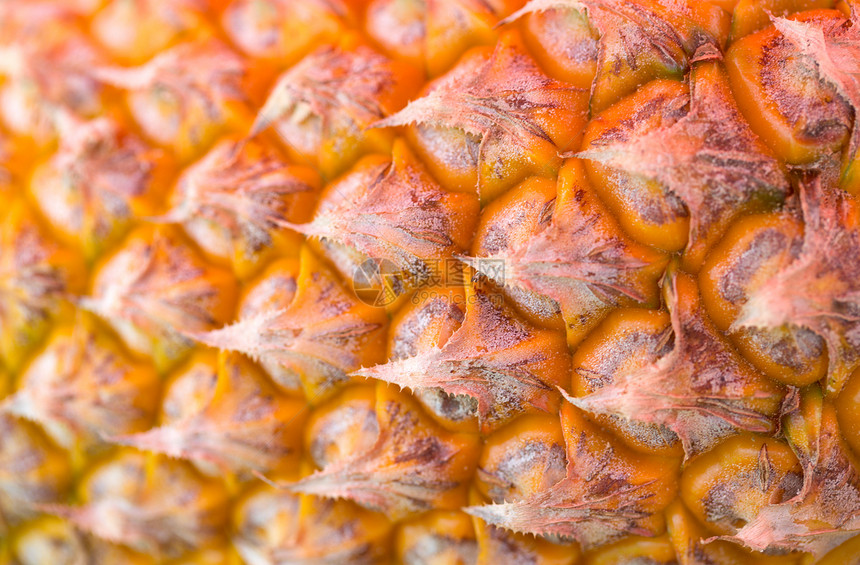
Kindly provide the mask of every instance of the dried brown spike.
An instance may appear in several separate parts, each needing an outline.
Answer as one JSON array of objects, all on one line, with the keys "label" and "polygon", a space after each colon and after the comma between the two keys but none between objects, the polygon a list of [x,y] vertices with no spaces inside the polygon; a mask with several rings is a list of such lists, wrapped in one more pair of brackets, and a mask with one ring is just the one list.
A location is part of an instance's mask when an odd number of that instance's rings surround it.
[{"label": "dried brown spike", "polygon": [[334,462],[322,470],[288,487],[294,491],[334,498],[348,498],[370,508],[379,510],[394,519],[432,508],[455,509],[465,503],[466,487],[474,471],[478,453],[477,436],[447,432],[430,420],[415,401],[380,382],[377,388],[377,415],[379,423],[379,435],[375,444],[368,450]]},{"label": "dried brown spike", "polygon": [[567,450],[568,464],[566,478],[544,491],[539,492],[521,501],[468,507],[467,512],[489,523],[512,531],[544,536],[557,536],[576,540],[586,549],[605,544],[627,535],[656,535],[662,527],[660,512],[675,495],[677,460],[641,455],[618,445],[597,427],[587,421],[576,407],[565,405],[560,412]]},{"label": "dried brown spike", "polygon": [[483,431],[488,432],[525,411],[552,412],[558,408],[559,396],[556,388],[570,371],[570,359],[564,339],[560,333],[531,326],[517,317],[509,307],[501,303],[502,296],[473,288],[466,293],[466,314],[462,325],[443,345],[419,353],[415,356],[360,370],[355,375],[374,378],[409,388],[439,388],[450,394],[464,394],[477,399],[479,417]]},{"label": "dried brown spike", "polygon": [[667,276],[665,283],[667,305],[671,313],[674,333],[674,346],[671,352],[639,369],[616,376],[612,383],[582,398],[566,397],[568,401],[584,410],[598,414],[612,414],[636,421],[663,425],[675,432],[682,442],[687,457],[708,449],[721,439],[740,430],[769,433],[776,429],[775,421],[784,393],[783,388],[760,376],[737,354],[706,316],[702,308],[694,279],[673,269]]},{"label": "dried brown spike", "polygon": [[844,193],[822,187],[820,179],[801,185],[801,200],[805,227],[802,246],[799,255],[761,284],[744,306],[733,326],[773,328],[791,324],[809,329],[825,339],[829,361],[826,388],[828,394],[837,394],[853,370],[860,365],[860,206],[855,199]]}]

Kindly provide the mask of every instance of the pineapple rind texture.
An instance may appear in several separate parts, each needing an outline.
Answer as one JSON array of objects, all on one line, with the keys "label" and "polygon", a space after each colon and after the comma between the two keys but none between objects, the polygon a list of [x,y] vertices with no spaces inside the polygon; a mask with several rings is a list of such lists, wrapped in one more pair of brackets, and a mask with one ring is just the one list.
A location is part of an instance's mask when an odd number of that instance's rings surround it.
[{"label": "pineapple rind texture", "polygon": [[860,564],[860,39],[860,1],[838,0],[0,0],[0,565],[373,565]]}]

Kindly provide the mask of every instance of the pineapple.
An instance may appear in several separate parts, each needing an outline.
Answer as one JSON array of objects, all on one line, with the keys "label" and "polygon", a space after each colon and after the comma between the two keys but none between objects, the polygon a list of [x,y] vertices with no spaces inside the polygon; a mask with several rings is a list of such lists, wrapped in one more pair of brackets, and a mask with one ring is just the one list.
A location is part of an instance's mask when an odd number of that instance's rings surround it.
[{"label": "pineapple", "polygon": [[383,565],[860,564],[860,90],[860,2],[846,0],[0,0],[0,565]]}]

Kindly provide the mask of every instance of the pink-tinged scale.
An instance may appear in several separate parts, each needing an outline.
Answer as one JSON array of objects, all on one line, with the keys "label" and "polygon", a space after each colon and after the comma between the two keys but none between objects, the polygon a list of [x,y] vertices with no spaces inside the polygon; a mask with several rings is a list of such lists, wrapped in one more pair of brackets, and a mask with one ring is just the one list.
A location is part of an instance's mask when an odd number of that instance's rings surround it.
[{"label": "pink-tinged scale", "polygon": [[431,420],[411,397],[398,393],[383,383],[378,383],[376,404],[379,432],[374,444],[368,449],[353,453],[331,463],[321,470],[297,482],[285,486],[292,491],[332,498],[346,498],[396,519],[431,509],[456,509],[465,504],[468,484],[474,472],[478,451],[478,439],[476,435],[448,432]]},{"label": "pink-tinged scale", "polygon": [[321,469],[350,458],[355,454],[365,452],[373,448],[379,436],[380,426],[376,410],[376,386],[372,383],[345,387],[334,396],[315,408],[304,427],[305,450],[309,459],[316,467]]},{"label": "pink-tinged scale", "polygon": [[820,179],[816,178],[801,184],[800,199],[805,226],[801,248],[795,259],[784,265],[759,284],[742,309],[732,327],[777,328],[787,325],[792,325],[811,330],[826,342],[828,359],[826,390],[829,395],[838,393],[853,370],[860,365],[860,206],[854,198],[840,191],[822,187]]},{"label": "pink-tinged scale", "polygon": [[519,21],[525,43],[541,66],[551,76],[583,88],[590,88],[596,75],[599,49],[599,32],[594,29],[585,12],[565,7],[560,2],[558,7],[521,14]]},{"label": "pink-tinged scale", "polygon": [[215,30],[208,20],[211,11],[208,0],[110,0],[93,16],[90,26],[94,36],[110,53],[112,58],[131,64],[141,64],[179,41],[212,36]]},{"label": "pink-tinged scale", "polygon": [[[614,311],[582,341],[574,352],[571,391],[573,397],[585,397],[614,382],[618,376],[639,370],[671,352],[673,345],[673,332],[669,313],[663,310],[651,310],[635,308],[627,308]],[[675,433],[661,423],[652,423],[629,419],[617,414],[590,414],[589,418],[635,450],[667,457],[682,456],[683,448]]]},{"label": "pink-tinged scale", "polygon": [[135,353],[152,357],[158,369],[162,370],[185,354],[193,344],[191,334],[208,331],[228,321],[232,317],[237,291],[237,284],[231,272],[208,264],[176,231],[169,228],[147,226],[132,232],[118,249],[98,265],[92,284],[91,294],[78,299],[79,305],[105,319],[120,335],[127,346]]},{"label": "pink-tinged scale", "polygon": [[415,563],[465,565],[476,563],[478,551],[471,517],[459,511],[431,511],[424,515],[400,525],[395,536],[395,554],[401,563]]},{"label": "pink-tinged scale", "polygon": [[[406,359],[442,346],[463,323],[466,309],[466,293],[464,287],[448,284],[428,287],[415,292],[407,303],[393,316],[389,333],[387,360],[393,361]],[[467,395],[452,395],[437,387],[414,390],[413,395],[424,407],[430,416],[447,429],[462,432],[477,431],[477,400]]]},{"label": "pink-tinged scale", "polygon": [[232,0],[222,13],[221,20],[223,28],[233,43],[250,56],[270,60],[281,68],[290,66],[321,42],[335,40],[355,18],[354,0],[306,0],[299,2],[292,0]]},{"label": "pink-tinged scale", "polygon": [[73,451],[80,440],[85,447],[106,440],[108,436],[143,431],[151,425],[156,411],[160,390],[159,378],[154,369],[148,364],[131,360],[111,338],[92,324],[79,319],[75,325],[62,327],[55,331],[45,347],[22,372],[15,392],[0,403],[0,410],[37,422],[60,444]]},{"label": "pink-tinged scale", "polygon": [[4,535],[8,528],[36,515],[40,504],[55,503],[65,498],[71,485],[72,471],[67,453],[50,440],[35,424],[0,413],[0,535]]},{"label": "pink-tinged scale", "polygon": [[795,325],[785,325],[773,328],[732,327],[752,293],[775,273],[797,259],[802,248],[804,233],[803,221],[791,209],[778,213],[746,216],[733,224],[727,231],[724,237],[709,253],[698,278],[703,304],[711,319],[720,331],[726,332],[742,355],[768,377],[788,385],[805,386],[821,379],[827,371],[828,359],[826,343],[819,335],[807,328]]},{"label": "pink-tinged scale", "polygon": [[245,60],[225,44],[216,39],[202,39],[179,44],[160,53],[142,65],[134,67],[103,66],[93,69],[93,75],[105,83],[126,91],[126,102],[133,117],[142,130],[151,140],[174,151],[182,162],[198,155],[214,142],[215,138],[226,131],[244,129],[250,117],[248,103],[255,93],[255,73]]},{"label": "pink-tinged scale", "polygon": [[171,209],[150,221],[181,223],[192,239],[209,255],[221,261],[229,261],[241,279],[250,275],[271,255],[279,249],[291,250],[299,245],[298,237],[286,228],[308,220],[316,202],[320,182],[317,174],[310,168],[293,165],[274,147],[261,140],[228,138],[217,143],[203,158],[186,168],[177,181],[171,199]]},{"label": "pink-tinged scale", "polygon": [[[654,565],[688,565],[679,563],[675,550],[667,535],[663,534],[655,537],[635,536],[629,536],[589,553],[587,559],[588,565],[610,565],[631,564]],[[735,565],[728,562],[719,562],[715,563],[703,561],[696,565]],[[765,565],[757,563],[755,565]]]},{"label": "pink-tinged scale", "polygon": [[[831,84],[821,79],[817,71],[816,63],[803,56],[798,48],[774,26],[774,25],[733,42],[726,53],[726,69],[730,76],[734,93],[742,110],[753,128],[780,158],[793,165],[832,161],[833,153],[839,151],[849,139],[853,112],[849,104]],[[837,10],[813,10],[794,14],[788,19],[801,23],[813,23],[816,27],[837,28],[846,22],[845,15]]]},{"label": "pink-tinged scale", "polygon": [[496,503],[521,501],[539,492],[546,490],[565,478],[568,463],[562,429],[556,413],[551,414],[525,415],[486,437],[478,463],[475,486],[480,494]]},{"label": "pink-tinged scale", "polygon": [[71,314],[69,299],[82,290],[84,283],[83,262],[77,254],[49,238],[44,228],[22,200],[14,200],[9,203],[0,223],[0,353],[9,369],[17,369],[32,350],[46,336],[52,321]]},{"label": "pink-tinged scale", "polygon": [[800,393],[799,401],[785,417],[786,436],[804,467],[804,484],[799,494],[786,502],[766,506],[735,535],[724,538],[741,543],[754,550],[795,550],[809,552],[817,559],[860,531],[860,478],[857,460],[841,437],[834,408],[828,403],[824,403],[821,391],[814,385]]},{"label": "pink-tinged scale", "polygon": [[217,470],[239,472],[254,471],[264,473],[288,470],[297,466],[301,447],[301,437],[298,431],[302,429],[306,413],[306,405],[301,399],[282,395],[251,362],[235,354],[224,354],[218,364],[217,381],[208,403],[199,410],[145,432],[109,438],[114,442],[195,462],[212,463]]},{"label": "pink-tinged scale", "polygon": [[[613,308],[632,305],[655,306],[659,303],[658,281],[668,261],[663,254],[637,243],[620,230],[616,222],[597,199],[587,182],[581,163],[570,159],[560,171],[556,198],[545,204],[536,218],[535,210],[527,212],[520,207],[521,200],[510,202],[506,212],[495,215],[496,224],[482,224],[475,245],[480,256],[464,258],[467,263],[499,285],[527,293],[526,308],[530,296],[547,296],[558,304],[568,329],[568,341],[575,345]],[[518,217],[527,227],[525,233],[512,233],[505,223],[512,222]]]},{"label": "pink-tinged scale", "polygon": [[575,565],[580,562],[581,553],[578,547],[573,543],[558,543],[532,535],[516,533],[503,528],[490,525],[478,518],[473,516],[476,538],[479,550],[475,565]]},{"label": "pink-tinged scale", "polygon": [[47,161],[36,168],[30,181],[30,189],[40,210],[62,238],[82,248],[85,258],[92,260],[119,238],[135,219],[152,214],[174,172],[171,158],[167,153],[151,147],[110,117],[101,117],[90,120],[83,120],[68,112],[62,111],[55,116],[60,138],[58,149]]},{"label": "pink-tinged scale", "polygon": [[[287,309],[294,300],[298,289],[298,278],[300,271],[300,263],[298,259],[282,258],[273,262],[261,273],[247,285],[239,302],[236,318],[242,320],[258,317],[273,311],[281,311]],[[299,374],[288,365],[282,364],[275,355],[260,355],[255,361],[266,370],[278,387],[288,393],[301,393],[303,389],[302,380]]]},{"label": "pink-tinged scale", "polygon": [[495,48],[476,48],[466,53],[454,68],[428,85],[423,96],[409,103],[403,110],[375,124],[379,128],[410,126],[410,135],[432,174],[448,189],[467,192],[476,191],[483,203],[491,200],[529,174],[554,175],[562,162],[557,152],[568,150],[578,140],[585,121],[587,92],[546,76],[527,52],[518,33],[513,31],[503,34]]},{"label": "pink-tinged scale", "polygon": [[[369,156],[362,160],[349,172],[324,190],[312,220],[308,223],[292,227],[307,236],[320,239],[323,250],[334,245],[330,258],[345,278],[350,279],[366,259],[389,261],[398,270],[404,284],[399,293],[424,284],[436,273],[442,271],[446,261],[453,261],[453,256],[464,251],[469,244],[479,212],[479,203],[474,195],[446,191],[437,184],[402,140],[396,140],[390,160],[380,156]],[[347,260],[340,259],[345,253]]]},{"label": "pink-tinged scale", "polygon": [[[258,361],[271,372],[276,383],[288,389],[300,381],[308,401],[315,403],[334,392],[338,386],[349,380],[348,374],[364,366],[383,361],[388,320],[384,310],[367,305],[357,299],[352,291],[344,288],[341,280],[305,246],[300,254],[300,266],[290,261],[279,263],[281,268],[266,273],[255,284],[250,293],[261,287],[260,295],[254,300],[260,307],[250,304],[233,324],[214,331],[195,333],[195,338],[210,346],[243,353]],[[266,283],[269,278],[282,276],[295,281],[295,292],[282,301],[277,294],[282,291]],[[276,308],[267,307],[266,303],[277,304]]]},{"label": "pink-tinged scale", "polygon": [[113,563],[125,565],[155,565],[152,559],[127,548],[101,540],[80,532],[73,524],[54,516],[43,516],[28,522],[16,530],[15,535],[9,546],[14,565],[43,565],[49,563],[53,565],[63,565],[106,564]]},{"label": "pink-tinged scale", "polygon": [[[690,76],[689,96],[681,95],[668,102],[659,91],[637,102],[636,110],[643,118],[622,116],[619,124],[611,124],[612,118],[587,132],[584,150],[575,154],[600,166],[591,173],[599,178],[621,174],[658,181],[663,189],[662,199],[669,195],[683,202],[684,209],[674,213],[679,218],[689,215],[689,231],[686,238],[669,244],[650,238],[642,227],[634,227],[633,233],[641,240],[667,249],[684,248],[685,264],[695,271],[700,265],[707,250],[741,212],[780,203],[791,190],[784,168],[747,124],[733,99],[728,79],[719,62],[721,56],[712,45],[706,45],[696,52]],[[662,224],[664,220],[652,218],[647,206],[647,189],[634,189],[625,202],[617,203],[623,211],[622,224],[629,229],[632,224]],[[657,105],[677,108],[674,115],[661,123],[648,123]],[[644,97],[642,89],[634,97]]]},{"label": "pink-tinged scale", "polygon": [[0,7],[0,73],[5,80],[0,90],[0,118],[10,130],[20,135],[32,137],[37,144],[47,144],[56,138],[55,114],[59,108],[91,117],[103,108],[103,89],[92,73],[93,69],[105,63],[104,56],[89,40],[81,29],[81,23],[73,12],[58,3],[38,2],[4,2]]},{"label": "pink-tinged scale", "polygon": [[776,431],[776,421],[785,392],[783,388],[760,375],[737,353],[705,315],[693,277],[673,270],[668,273],[664,285],[665,299],[670,312],[674,339],[672,350],[654,361],[614,376],[612,382],[583,397],[575,398],[566,395],[567,401],[592,414],[613,415],[637,422],[662,425],[675,433],[681,441],[687,457],[706,451],[722,439],[743,430],[768,434]]},{"label": "pink-tinged scale", "polygon": [[496,28],[500,20],[522,5],[523,0],[427,0],[423,1],[375,0],[367,5],[366,24],[367,33],[394,57],[406,60],[425,70],[429,76],[437,76],[453,65],[464,51],[476,45],[491,44],[497,40]]},{"label": "pink-tinged scale", "polygon": [[591,86],[591,111],[595,114],[602,111],[621,98],[631,93],[639,86],[654,78],[680,78],[689,67],[697,49],[704,46],[718,50],[724,45],[729,31],[729,14],[709,3],[684,0],[533,0],[506,21],[512,21],[527,15],[544,13],[550,11],[569,11],[586,16],[599,35],[597,59],[597,72]]},{"label": "pink-tinged scale", "polygon": [[353,35],[347,34],[336,44],[321,46],[279,77],[251,128],[252,137],[271,127],[284,143],[286,151],[298,161],[316,166],[327,180],[344,171],[362,154],[372,152],[389,152],[392,138],[389,132],[367,128],[371,125],[402,108],[420,83],[418,72],[408,64],[389,59]]},{"label": "pink-tinged scale", "polygon": [[0,195],[5,199],[10,199],[17,190],[14,184],[16,176],[13,170],[13,161],[12,157],[15,146],[11,138],[4,132],[0,131]]},{"label": "pink-tinged scale", "polygon": [[613,439],[591,423],[573,406],[565,405],[560,411],[568,461],[566,476],[554,485],[518,501],[467,507],[466,511],[490,524],[516,532],[575,540],[586,550],[606,544],[631,534],[649,536],[659,535],[665,528],[661,511],[674,498],[677,478],[677,460],[638,454],[615,443]]},{"label": "pink-tinged scale", "polygon": [[763,508],[790,500],[799,493],[803,480],[802,468],[788,443],[777,439],[748,434],[740,434],[727,439],[708,452],[693,459],[685,465],[680,481],[680,498],[698,519],[713,533],[724,535],[734,535],[761,512]]},{"label": "pink-tinged scale", "polygon": [[559,332],[538,328],[522,320],[510,307],[503,303],[503,297],[478,288],[469,288],[465,294],[466,312],[462,324],[445,342],[412,356],[357,371],[356,375],[370,377],[411,389],[439,388],[449,394],[469,396],[476,399],[478,419],[483,432],[488,433],[524,412],[556,412],[560,399],[557,387],[563,385],[570,368],[570,358],[563,335]]},{"label": "pink-tinged scale", "polygon": [[183,421],[191,419],[203,412],[212,401],[218,381],[219,364],[217,352],[206,350],[197,350],[164,380],[159,417],[159,424],[163,426],[170,426]]},{"label": "pink-tinged scale", "polygon": [[803,554],[790,554],[778,551],[775,555],[768,555],[761,552],[754,552],[732,542],[710,538],[708,530],[697,520],[680,499],[676,498],[666,509],[667,530],[679,565],[700,565],[704,564],[731,565],[746,565],[752,563],[759,565],[805,565],[809,563]]},{"label": "pink-tinged scale", "polygon": [[860,111],[860,7],[852,2],[850,16],[847,20],[821,18],[803,21],[778,17],[772,17],[773,25],[794,47],[798,58],[817,75],[818,79],[835,89],[836,93],[852,108],[855,116],[849,139],[842,150],[842,182],[846,189],[856,192],[860,187],[860,129],[857,116]]},{"label": "pink-tinged scale", "polygon": [[123,545],[142,553],[162,558],[179,557],[203,546],[217,544],[226,534],[228,519],[228,494],[221,480],[203,477],[188,463],[130,451],[122,451],[90,468],[78,487],[81,504],[73,506],[54,504],[41,505],[42,511],[62,517],[83,531],[106,541]]},{"label": "pink-tinged scale", "polygon": [[243,560],[250,565],[278,563],[288,563],[292,565],[383,565],[390,562],[388,553],[391,524],[382,515],[368,511],[347,500],[337,500],[294,494],[264,485],[251,489],[242,496],[234,508],[232,543]]},{"label": "pink-tinged scale", "polygon": [[[482,208],[479,222],[473,238],[470,252],[473,267],[492,280],[498,292],[502,293],[524,318],[533,324],[557,330],[565,330],[565,325],[559,303],[550,297],[526,290],[515,284],[504,285],[504,263],[493,259],[482,259],[486,257],[507,254],[528,244],[534,234],[543,230],[552,218],[557,198],[557,185],[563,182],[556,179],[532,176],[507,191]],[[571,165],[564,165],[559,174],[559,179],[570,179]],[[467,257],[460,257],[460,261],[469,261]]]}]

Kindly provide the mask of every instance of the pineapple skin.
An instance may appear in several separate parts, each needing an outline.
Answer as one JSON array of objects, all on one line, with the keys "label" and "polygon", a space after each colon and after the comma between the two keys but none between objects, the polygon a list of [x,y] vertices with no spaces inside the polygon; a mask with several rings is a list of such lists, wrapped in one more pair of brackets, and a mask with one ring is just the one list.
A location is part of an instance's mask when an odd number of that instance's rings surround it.
[{"label": "pineapple skin", "polygon": [[6,0],[0,12],[0,565],[545,564],[860,564],[860,40],[860,4],[855,0],[228,0]]}]

